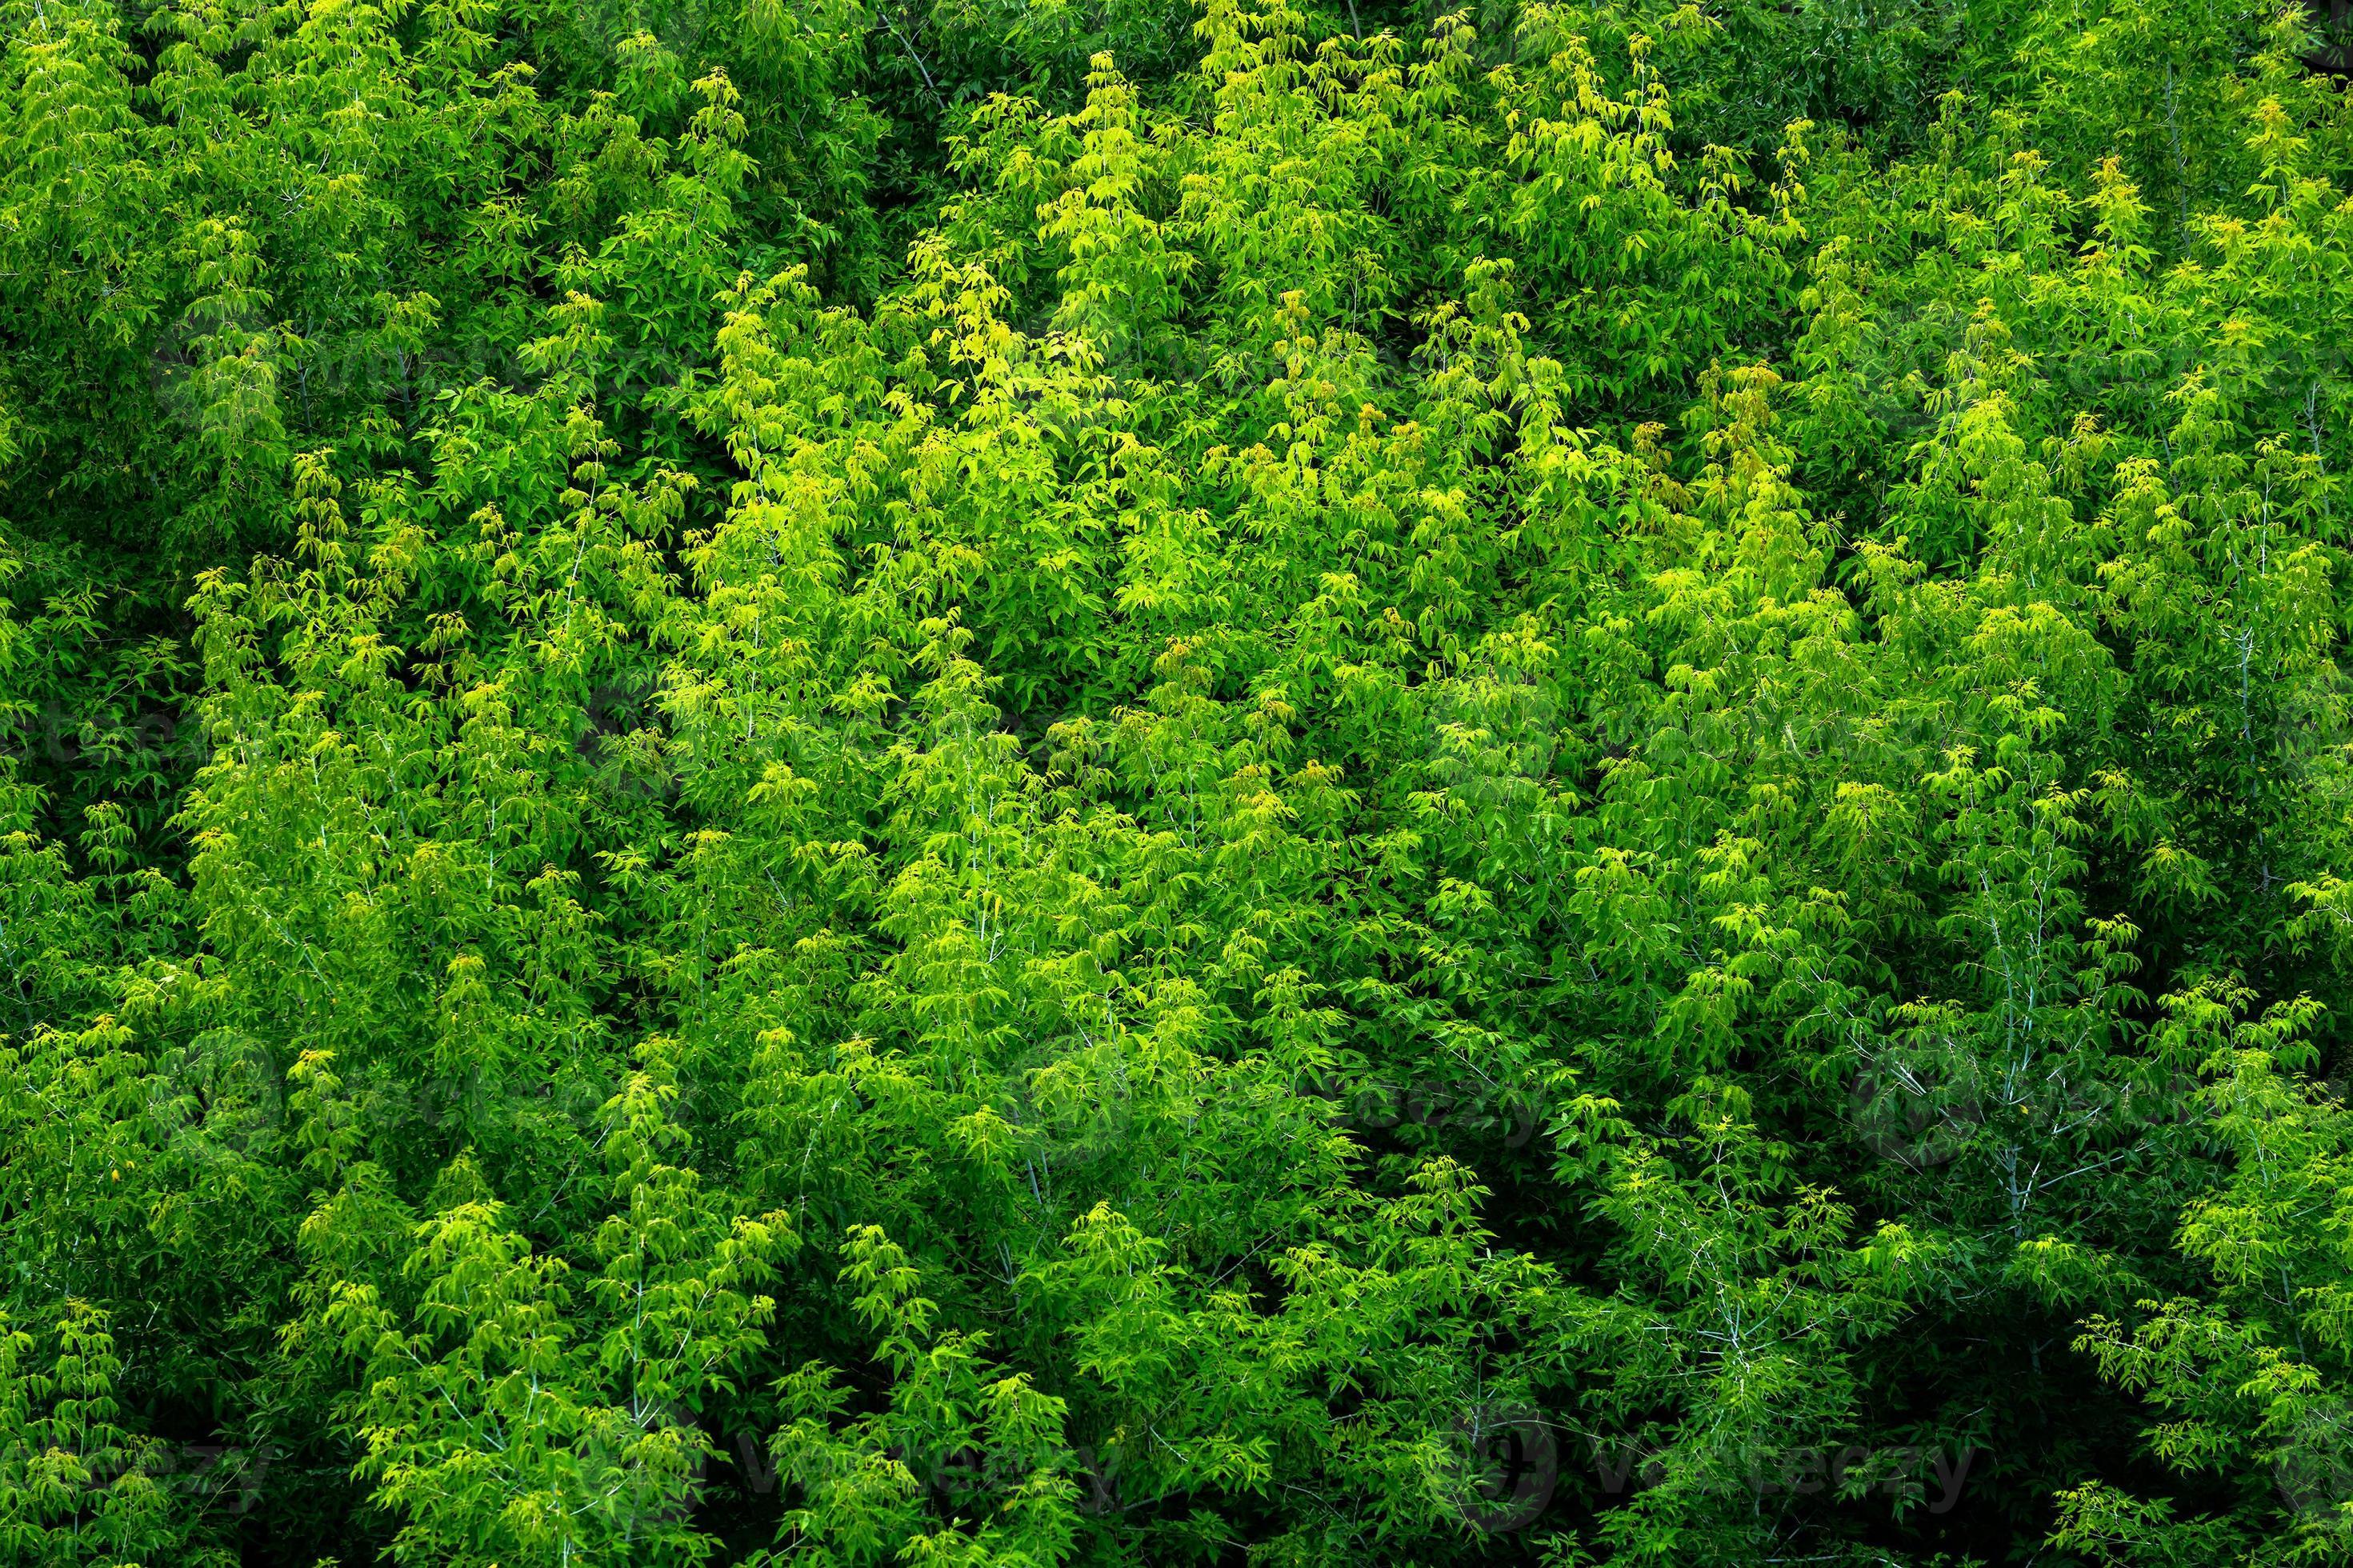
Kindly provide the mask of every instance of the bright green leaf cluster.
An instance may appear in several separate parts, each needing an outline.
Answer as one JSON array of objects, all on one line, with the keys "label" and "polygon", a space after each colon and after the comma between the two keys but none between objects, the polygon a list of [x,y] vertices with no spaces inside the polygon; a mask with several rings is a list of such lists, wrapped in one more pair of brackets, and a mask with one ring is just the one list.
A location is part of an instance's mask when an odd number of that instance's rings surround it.
[{"label": "bright green leaf cluster", "polygon": [[2013,1563],[2303,1565],[2353,1561],[2353,760],[2339,477],[2353,458],[2353,115],[2309,20],[2173,0],[1895,0],[1422,10],[1385,0],[0,0],[0,1560],[42,1564],[765,1565]]}]

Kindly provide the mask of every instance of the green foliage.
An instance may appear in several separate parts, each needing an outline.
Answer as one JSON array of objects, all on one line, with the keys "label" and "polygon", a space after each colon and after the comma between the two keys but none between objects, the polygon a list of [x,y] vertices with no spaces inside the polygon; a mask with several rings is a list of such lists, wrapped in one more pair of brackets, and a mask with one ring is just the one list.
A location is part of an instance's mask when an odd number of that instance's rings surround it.
[{"label": "green foliage", "polygon": [[2353,120],[2301,19],[2158,0],[1419,10],[1371,1],[1120,5],[0,0],[0,1542],[26,1563],[658,1564],[2343,1563],[2353,1548],[2353,1128],[2341,1098],[2353,954],[2353,734],[2342,674]]}]

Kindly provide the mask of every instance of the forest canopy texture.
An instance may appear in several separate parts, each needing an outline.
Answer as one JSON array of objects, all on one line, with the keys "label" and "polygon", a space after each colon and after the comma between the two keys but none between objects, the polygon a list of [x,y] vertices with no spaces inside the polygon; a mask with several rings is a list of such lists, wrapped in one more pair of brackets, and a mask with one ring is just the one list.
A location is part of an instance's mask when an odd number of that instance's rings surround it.
[{"label": "forest canopy texture", "polygon": [[2353,723],[2343,656],[2353,435],[2353,119],[2325,17],[2189,0],[1501,0],[1461,11],[1379,0],[0,0],[0,1562],[37,1568],[1558,1564],[2277,1565],[2353,1562]]}]

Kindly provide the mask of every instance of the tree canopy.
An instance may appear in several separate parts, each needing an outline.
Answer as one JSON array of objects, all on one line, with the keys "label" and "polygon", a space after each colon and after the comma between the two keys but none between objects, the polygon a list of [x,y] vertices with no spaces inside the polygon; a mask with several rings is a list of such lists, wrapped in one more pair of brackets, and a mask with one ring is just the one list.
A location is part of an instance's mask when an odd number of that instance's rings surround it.
[{"label": "tree canopy", "polygon": [[2341,477],[2353,457],[2353,110],[2312,16],[2189,0],[1524,0],[1451,11],[1382,0],[0,0],[0,1560],[44,1568],[1542,1564],[2306,1565],[2353,1561],[2353,773]]}]

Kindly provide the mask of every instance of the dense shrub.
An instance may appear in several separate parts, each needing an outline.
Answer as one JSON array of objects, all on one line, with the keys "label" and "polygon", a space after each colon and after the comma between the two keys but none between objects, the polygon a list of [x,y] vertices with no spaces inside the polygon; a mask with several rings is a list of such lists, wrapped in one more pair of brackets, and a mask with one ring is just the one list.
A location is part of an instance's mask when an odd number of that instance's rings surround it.
[{"label": "dense shrub", "polygon": [[2319,1563],[2353,1559],[2353,1123],[2337,1089],[2353,998],[2353,805],[2339,476],[2353,458],[2353,120],[2305,20],[2179,0],[1735,0],[1705,8],[854,0],[0,0],[0,1561],[41,1564],[1396,1563]]}]

